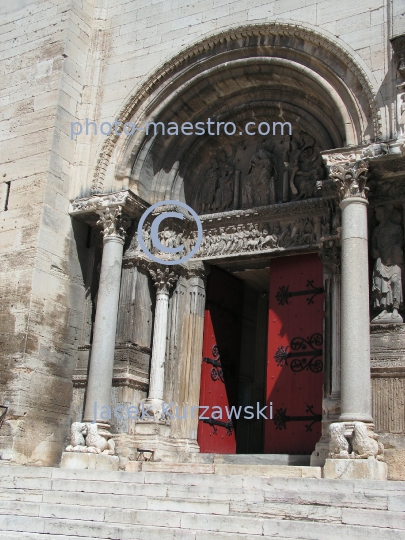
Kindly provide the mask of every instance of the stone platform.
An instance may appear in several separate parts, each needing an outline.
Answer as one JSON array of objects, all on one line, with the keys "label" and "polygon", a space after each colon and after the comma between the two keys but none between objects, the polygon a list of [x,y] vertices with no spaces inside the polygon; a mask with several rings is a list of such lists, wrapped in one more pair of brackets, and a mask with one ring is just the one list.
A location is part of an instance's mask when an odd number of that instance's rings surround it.
[{"label": "stone platform", "polygon": [[293,539],[322,540],[396,540],[405,536],[405,482],[379,482],[363,480],[331,480],[315,478],[287,478],[224,474],[210,474],[193,472],[173,473],[153,471],[123,472],[13,466],[0,466],[0,536],[2,540],[104,540],[108,539],[123,540],[250,540],[276,537],[280,540]]}]

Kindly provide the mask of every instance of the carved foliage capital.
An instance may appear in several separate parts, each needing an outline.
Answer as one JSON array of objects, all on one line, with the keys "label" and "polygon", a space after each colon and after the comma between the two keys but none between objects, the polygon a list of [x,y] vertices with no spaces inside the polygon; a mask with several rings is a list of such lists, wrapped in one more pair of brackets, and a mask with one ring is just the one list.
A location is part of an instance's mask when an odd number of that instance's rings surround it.
[{"label": "carved foliage capital", "polygon": [[113,209],[108,208],[101,210],[102,209],[97,210],[97,213],[100,217],[97,223],[98,225],[102,225],[103,229],[102,232],[104,239],[111,237],[116,237],[125,240],[126,235],[126,231],[130,224],[130,220],[123,216],[122,206],[118,206]]},{"label": "carved foliage capital", "polygon": [[164,268],[160,268],[156,266],[149,266],[149,272],[151,276],[158,293],[162,293],[169,294],[171,287],[175,284],[178,279],[179,275],[169,267]]},{"label": "carved foliage capital", "polygon": [[354,162],[349,162],[341,164],[332,165],[330,169],[329,175],[334,183],[341,200],[356,197],[367,199],[367,193],[370,189],[366,186],[368,171],[368,160],[361,160]]}]

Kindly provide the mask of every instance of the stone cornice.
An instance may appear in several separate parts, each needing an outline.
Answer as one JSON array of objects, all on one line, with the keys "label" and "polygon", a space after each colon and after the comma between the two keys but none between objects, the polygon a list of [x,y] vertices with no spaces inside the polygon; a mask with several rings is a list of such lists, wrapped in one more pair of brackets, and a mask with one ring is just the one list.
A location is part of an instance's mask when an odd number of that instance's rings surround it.
[{"label": "stone cornice", "polygon": [[109,194],[95,195],[88,197],[73,200],[70,205],[69,214],[87,223],[92,226],[96,225],[99,220],[98,216],[107,209],[114,211],[117,207],[121,207],[122,213],[126,217],[130,219],[139,219],[144,212],[150,205],[129,190],[125,190]]}]

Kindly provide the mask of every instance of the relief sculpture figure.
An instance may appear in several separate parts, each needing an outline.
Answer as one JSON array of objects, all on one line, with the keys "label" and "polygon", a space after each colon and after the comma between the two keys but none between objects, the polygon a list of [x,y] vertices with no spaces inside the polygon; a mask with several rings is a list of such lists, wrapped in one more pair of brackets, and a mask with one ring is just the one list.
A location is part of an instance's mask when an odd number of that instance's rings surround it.
[{"label": "relief sculpture figure", "polygon": [[401,216],[399,212],[390,205],[382,206],[376,208],[376,218],[379,223],[375,228],[372,235],[371,244],[371,254],[376,261],[373,272],[372,285],[372,296],[374,300],[374,307],[382,310],[380,314],[372,320],[372,323],[389,323],[396,322],[401,323],[403,320],[398,311],[403,301],[402,282],[403,262],[403,232],[400,224]]},{"label": "relief sculpture figure", "polygon": [[215,194],[215,199],[212,208],[215,212],[219,212],[231,209],[233,200],[234,190],[233,178],[234,174],[234,170],[233,166],[228,164],[224,164],[221,168],[220,176],[218,182],[218,187]]},{"label": "relief sculpture figure", "polygon": [[272,204],[276,203],[275,188],[275,182],[277,179],[277,171],[273,154],[263,147],[257,150],[250,160],[250,167],[248,175],[245,178],[243,184],[243,207],[247,208]]},{"label": "relief sculpture figure", "polygon": [[219,171],[216,165],[212,165],[205,175],[200,198],[201,204],[200,212],[203,214],[212,211],[212,205],[214,201],[217,188],[218,182],[220,175]]}]

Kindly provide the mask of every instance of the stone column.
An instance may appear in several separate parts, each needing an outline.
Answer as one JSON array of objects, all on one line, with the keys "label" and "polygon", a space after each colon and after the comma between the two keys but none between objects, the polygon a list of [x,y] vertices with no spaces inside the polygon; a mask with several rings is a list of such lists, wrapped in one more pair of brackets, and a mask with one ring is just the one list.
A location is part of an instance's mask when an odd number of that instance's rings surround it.
[{"label": "stone column", "polygon": [[[125,231],[129,223],[122,218],[122,207],[119,206],[113,210],[107,209],[97,211],[100,217],[98,224],[103,225],[103,250],[95,319],[86,400],[83,422],[96,422],[108,428],[108,419],[101,417],[102,407],[111,407],[111,393],[114,359],[115,342],[122,264],[123,248],[125,237]],[[97,407],[96,419],[94,413]]]},{"label": "stone column", "polygon": [[366,186],[368,165],[364,160],[331,167],[330,176],[337,186],[341,198],[340,207],[342,211],[341,253],[341,414],[339,422],[374,422],[371,413],[370,343],[368,250],[367,215],[367,198],[365,193],[369,190]]},{"label": "stone column", "polygon": [[163,401],[165,370],[164,366],[165,362],[168,316],[169,294],[171,288],[178,279],[178,275],[169,267],[162,268],[155,266],[150,266],[149,270],[157,290],[156,295],[156,299],[154,323],[152,349],[150,377],[148,397],[145,404],[152,409],[156,420],[160,419],[161,408]]}]

